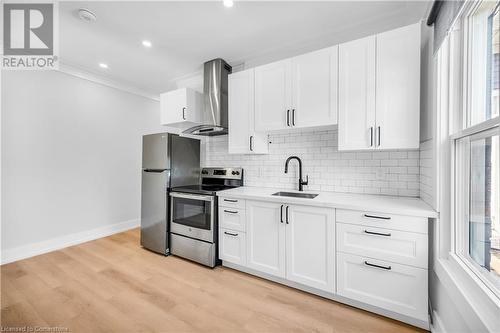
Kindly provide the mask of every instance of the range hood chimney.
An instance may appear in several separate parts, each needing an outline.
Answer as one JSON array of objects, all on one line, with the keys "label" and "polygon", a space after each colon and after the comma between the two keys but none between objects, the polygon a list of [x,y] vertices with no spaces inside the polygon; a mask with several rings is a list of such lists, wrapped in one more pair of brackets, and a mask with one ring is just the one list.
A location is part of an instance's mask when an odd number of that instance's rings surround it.
[{"label": "range hood chimney", "polygon": [[219,58],[204,63],[204,83],[203,87],[204,93],[204,103],[203,124],[185,130],[184,133],[207,136],[224,135],[228,133],[228,75],[232,72],[232,67],[226,63],[223,59]]}]

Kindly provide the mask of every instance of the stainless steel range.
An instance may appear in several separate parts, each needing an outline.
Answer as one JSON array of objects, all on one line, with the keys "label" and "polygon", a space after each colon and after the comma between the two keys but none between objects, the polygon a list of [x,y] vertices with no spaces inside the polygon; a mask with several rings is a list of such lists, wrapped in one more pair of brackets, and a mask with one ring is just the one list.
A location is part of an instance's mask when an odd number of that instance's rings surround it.
[{"label": "stainless steel range", "polygon": [[186,258],[211,267],[217,266],[218,260],[218,244],[217,240],[218,232],[218,203],[217,192],[243,185],[243,168],[202,168],[201,173],[201,184],[175,187],[171,189],[170,196],[170,226],[171,254]]}]

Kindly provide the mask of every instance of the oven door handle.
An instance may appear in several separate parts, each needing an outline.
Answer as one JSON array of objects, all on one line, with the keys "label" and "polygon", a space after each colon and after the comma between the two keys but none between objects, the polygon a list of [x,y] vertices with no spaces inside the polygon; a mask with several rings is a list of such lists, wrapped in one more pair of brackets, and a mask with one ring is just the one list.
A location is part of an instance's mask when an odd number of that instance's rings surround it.
[{"label": "oven door handle", "polygon": [[182,198],[195,200],[199,200],[213,202],[214,200],[214,196],[210,196],[202,195],[191,194],[176,192],[170,192],[170,196],[174,198]]}]

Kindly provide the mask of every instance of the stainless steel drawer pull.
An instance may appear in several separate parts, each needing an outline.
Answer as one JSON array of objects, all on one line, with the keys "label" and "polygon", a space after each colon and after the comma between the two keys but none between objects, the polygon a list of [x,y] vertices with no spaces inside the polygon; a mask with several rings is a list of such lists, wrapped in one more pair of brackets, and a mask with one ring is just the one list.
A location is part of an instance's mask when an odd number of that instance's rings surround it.
[{"label": "stainless steel drawer pull", "polygon": [[225,202],[231,202],[235,203],[239,201],[238,200],[224,199]]},{"label": "stainless steel drawer pull", "polygon": [[390,237],[391,235],[391,233],[384,233],[374,232],[366,230],[364,230],[364,233],[374,235],[385,236]]},{"label": "stainless steel drawer pull", "polygon": [[366,214],[364,214],[364,217],[368,218],[381,219],[385,220],[389,220],[392,218],[390,217],[378,216]]},{"label": "stainless steel drawer pull", "polygon": [[224,212],[233,214],[237,214],[239,212],[236,211],[224,210]]},{"label": "stainless steel drawer pull", "polygon": [[232,236],[238,236],[238,234],[228,233],[230,232],[224,232],[224,234]]},{"label": "stainless steel drawer pull", "polygon": [[391,266],[385,266],[369,263],[368,261],[364,261],[364,264],[368,266],[374,267],[386,270],[391,270]]}]

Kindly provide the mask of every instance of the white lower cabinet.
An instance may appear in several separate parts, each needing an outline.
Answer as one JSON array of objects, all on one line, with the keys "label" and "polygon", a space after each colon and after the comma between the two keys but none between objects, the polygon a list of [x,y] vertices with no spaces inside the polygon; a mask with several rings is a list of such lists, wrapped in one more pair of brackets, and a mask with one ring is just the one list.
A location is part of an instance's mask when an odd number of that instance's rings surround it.
[{"label": "white lower cabinet", "polygon": [[224,261],[244,266],[246,265],[246,236],[244,232],[227,229],[219,229],[219,258]]},{"label": "white lower cabinet", "polygon": [[256,201],[246,201],[247,227],[247,267],[269,274],[280,277],[285,277],[285,234],[284,223],[281,222],[281,204]]},{"label": "white lower cabinet", "polygon": [[341,252],[369,256],[373,258],[385,260],[422,268],[427,268],[428,257],[427,240],[427,235],[423,234],[407,232],[397,230],[350,224],[337,223],[336,227],[337,245],[337,249]]},{"label": "white lower cabinet", "polygon": [[338,252],[337,257],[337,293],[344,297],[406,315],[424,321],[428,320],[427,294],[428,282],[428,270],[381,260]]},{"label": "white lower cabinet", "polygon": [[335,226],[334,213],[333,209],[306,206],[290,205],[288,219],[286,223],[286,279],[329,292],[334,292],[334,266],[335,261],[334,250],[334,230]]},{"label": "white lower cabinet", "polygon": [[425,218],[381,213],[348,210],[264,201],[223,198],[221,205],[227,202],[230,207],[220,206],[221,219],[219,255],[222,261],[239,265],[244,270],[265,277],[277,277],[280,282],[334,299],[340,298],[351,301],[372,311],[428,329],[428,247],[427,222]]},{"label": "white lower cabinet", "polygon": [[334,209],[321,208],[298,205],[293,205],[255,201],[247,201],[247,250],[248,256],[247,267],[308,286],[334,293],[334,269],[335,265],[334,246],[334,229],[335,225],[334,214]]},{"label": "white lower cabinet", "polygon": [[219,224],[221,228],[226,229],[235,230],[245,232],[246,222],[246,218],[245,209],[234,208],[230,207],[219,207]]}]

